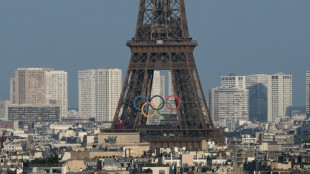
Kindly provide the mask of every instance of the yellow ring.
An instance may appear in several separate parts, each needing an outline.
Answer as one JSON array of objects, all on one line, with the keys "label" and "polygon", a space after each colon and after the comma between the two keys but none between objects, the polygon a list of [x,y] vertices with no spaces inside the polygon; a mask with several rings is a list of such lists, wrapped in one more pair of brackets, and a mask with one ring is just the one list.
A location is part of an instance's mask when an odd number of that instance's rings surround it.
[{"label": "yellow ring", "polygon": [[143,108],[148,104],[151,104],[155,109],[156,107],[157,106],[153,103],[151,102],[147,103],[148,102],[144,103],[144,106],[143,104],[141,111],[142,109],[142,114],[146,117],[150,118],[156,115],[157,111],[156,109],[155,112],[151,115],[146,115]]}]

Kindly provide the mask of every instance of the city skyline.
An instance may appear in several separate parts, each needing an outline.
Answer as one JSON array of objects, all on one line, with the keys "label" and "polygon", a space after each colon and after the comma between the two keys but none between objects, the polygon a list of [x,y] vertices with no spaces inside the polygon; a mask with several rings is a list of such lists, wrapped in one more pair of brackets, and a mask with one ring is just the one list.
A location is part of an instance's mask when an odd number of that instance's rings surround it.
[{"label": "city skyline", "polygon": [[[186,2],[188,19],[192,37],[200,42],[195,52],[195,56],[204,91],[206,95],[208,90],[220,84],[218,77],[232,72],[239,75],[260,73],[273,74],[279,72],[294,75],[293,90],[294,97],[293,106],[305,106],[305,72],[310,69],[309,53],[308,49],[310,37],[308,33],[310,28],[309,19],[310,13],[308,9],[310,1],[303,1],[293,2],[286,0],[279,3],[267,1],[253,2],[236,1],[232,3],[228,1],[216,2],[199,0],[192,2]],[[0,92],[1,100],[9,100],[9,78],[18,67],[52,67],[56,69],[65,69],[68,73],[69,107],[78,107],[77,70],[105,67],[118,67],[125,71],[129,58],[129,49],[125,46],[126,40],[130,39],[134,33],[138,1],[128,4],[122,13],[114,16],[115,21],[119,21],[124,18],[122,14],[126,13],[126,20],[119,22],[111,22],[108,14],[113,8],[108,8],[109,6],[117,7],[118,2],[101,2],[85,3],[76,0],[72,9],[72,1],[55,3],[27,1],[22,3],[21,8],[13,2],[5,2],[0,10],[4,20],[0,23],[2,28],[0,46],[1,57],[5,60],[0,69],[0,80],[4,83],[0,84]],[[206,6],[206,20],[194,20]],[[109,36],[112,31],[118,32],[117,36]],[[79,13],[81,8],[85,9],[85,13]],[[117,51],[116,57],[111,53]],[[32,8],[39,5],[43,8]],[[274,12],[275,7],[280,10]],[[122,26],[128,26],[129,30]],[[54,10],[58,12],[55,16]],[[12,15],[12,11],[17,11]],[[63,42],[58,42],[63,38]],[[18,47],[18,51],[13,51]]]},{"label": "city skyline", "polygon": [[0,8],[0,57],[4,57],[0,67],[0,151],[0,173],[17,174],[47,173],[52,174],[106,174],[111,173],[134,174],[194,174],[303,173],[310,173],[310,22],[310,1],[270,0],[251,1],[239,0],[208,1],[204,0],[141,0],[95,1],[69,0],[39,1],[30,0],[18,2],[4,2]]},{"label": "city skyline", "polygon": [[[283,74],[282,72],[277,72],[279,73],[274,73],[269,75],[260,73],[246,74],[241,75],[233,73],[230,73],[226,75],[224,74],[218,77],[219,84],[216,86],[214,86],[207,91],[206,90],[205,95],[208,100],[210,96],[209,91],[213,89],[214,88],[222,87],[226,87],[230,88],[232,87],[243,88],[247,88],[248,83],[244,80],[250,76],[260,76],[264,75],[269,76]],[[165,84],[167,79],[168,84],[165,88],[164,86],[164,91],[167,90],[167,95],[172,95],[172,91],[171,84],[169,86],[170,80],[169,82],[170,72],[166,73],[163,71],[164,76],[157,77],[159,78],[158,80],[155,78],[155,81],[165,81],[164,82]],[[7,99],[1,99],[4,100],[8,100],[13,101],[12,104],[14,104],[16,99],[15,100],[14,92],[12,91],[15,86],[15,80],[16,82],[15,76],[10,76],[10,80],[8,85],[10,89],[9,98]],[[112,67],[104,68],[103,66],[103,68],[80,70],[76,73],[80,75],[80,72],[85,72],[91,78],[95,75],[97,70],[104,69],[117,69],[121,70],[121,72],[125,71],[117,67]],[[55,73],[60,73],[65,72],[66,74],[66,81],[68,80],[67,78],[67,74],[66,70],[54,70],[54,68],[49,68],[38,67],[34,68],[17,68],[16,71],[21,70],[39,70],[43,69],[44,70],[48,70]],[[307,78],[304,79],[305,83],[305,100],[304,105],[299,105],[301,106],[295,105],[293,103],[292,107],[308,107],[308,93],[306,93],[308,89],[308,83],[307,83],[309,80],[308,75],[310,71],[306,71],[307,77],[306,75]],[[231,76],[241,77],[242,79],[238,81],[232,81],[224,79],[224,78],[233,77]],[[76,106],[70,106],[70,101],[69,99],[68,105],[68,109],[78,109],[82,107],[79,104]],[[162,91],[154,92],[162,94],[164,92]],[[77,83],[77,87],[79,87],[79,79],[77,79],[78,85]],[[91,76],[90,71],[94,71],[92,75],[93,76]],[[292,94],[292,98],[294,98],[294,91]],[[165,75],[169,76],[165,80]],[[70,93],[70,89],[68,87],[68,93]],[[81,94],[78,90],[78,96]],[[79,102],[80,98],[78,97],[78,104]],[[160,74],[161,71],[156,71]],[[122,86],[124,78],[121,83],[121,84]],[[91,79],[88,81],[90,82],[92,80]],[[292,87],[294,90],[294,85]],[[155,76],[156,77],[156,73],[155,72]],[[292,75],[290,75],[291,77],[292,79]],[[155,89],[158,90],[160,89]]]}]

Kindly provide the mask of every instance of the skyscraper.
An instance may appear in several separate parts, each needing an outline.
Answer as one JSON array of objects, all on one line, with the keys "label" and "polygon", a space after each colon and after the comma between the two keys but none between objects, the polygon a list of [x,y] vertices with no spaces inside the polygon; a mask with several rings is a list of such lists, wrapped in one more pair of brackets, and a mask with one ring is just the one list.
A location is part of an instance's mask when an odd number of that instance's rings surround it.
[{"label": "skyscraper", "polygon": [[81,117],[88,118],[95,118],[96,116],[96,70],[91,69],[89,70],[78,71],[78,79],[79,97],[79,113]]},{"label": "skyscraper", "polygon": [[292,110],[291,112],[292,102],[292,76],[290,75],[286,75],[282,73],[276,73],[278,74],[270,75],[268,78],[268,121],[271,122],[279,122],[281,117],[286,116],[292,116]]},{"label": "skyscraper", "polygon": [[119,98],[121,93],[122,81],[122,72],[120,69],[114,68],[109,68],[105,69],[97,69],[96,76],[96,121],[100,122],[104,121],[105,122],[111,122],[113,119],[118,103]]},{"label": "skyscraper", "polygon": [[160,78],[160,97],[161,95],[164,99],[166,96],[166,80],[165,75],[161,75]]},{"label": "skyscraper", "polygon": [[16,95],[15,97],[16,93],[16,88],[15,90],[16,85],[15,83],[16,81],[15,76],[11,76],[13,77],[10,77],[10,103],[12,104],[16,104]]},{"label": "skyscraper", "polygon": [[[172,80],[171,72],[168,72],[168,96],[174,95],[173,85]],[[175,108],[176,107],[175,100],[172,96],[168,101],[171,105],[173,107],[171,108]],[[173,110],[172,113],[172,114],[176,114],[177,111]]]},{"label": "skyscraper", "polygon": [[[44,72],[47,71],[51,71],[54,69],[44,68],[20,68],[16,70],[15,77],[15,103],[12,104],[31,104],[36,105],[45,104],[45,95]],[[13,94],[10,96],[14,96]]]},{"label": "skyscraper", "polygon": [[8,109],[10,102],[11,101],[9,101],[3,100],[5,101],[0,101],[0,121],[3,120],[7,121],[8,119]]},{"label": "skyscraper", "polygon": [[[151,97],[158,95],[160,96],[162,91],[161,90],[161,78],[160,71],[154,71],[153,80],[152,86]],[[152,101],[156,106],[160,106],[158,105],[162,102],[160,98],[157,97],[153,99]]]},{"label": "skyscraper", "polygon": [[247,89],[237,88],[233,88],[221,87],[219,88],[212,88],[210,91],[210,102],[209,100],[210,107],[210,111],[213,122],[215,126],[223,127],[227,127],[231,129],[234,129],[239,120],[248,120],[249,113],[248,110],[248,91]]},{"label": "skyscraper", "polygon": [[45,100],[46,104],[54,104],[59,106],[60,108],[60,117],[67,117],[68,105],[68,93],[67,72],[63,71],[46,71],[44,72],[45,84]]},{"label": "skyscraper", "polygon": [[18,68],[15,73],[15,77],[10,77],[10,99],[11,104],[21,105],[36,106],[44,105],[48,104],[55,105],[59,106],[60,110],[60,117],[67,117],[68,100],[67,91],[68,91],[67,86],[67,73],[63,71],[55,71],[51,68]]},{"label": "skyscraper", "polygon": [[79,71],[79,106],[80,116],[88,118],[95,117],[97,122],[108,122],[112,121],[117,106],[121,91],[122,75],[122,71],[117,68],[108,68],[104,69],[95,69],[97,70],[92,69],[83,71]]},{"label": "skyscraper", "polygon": [[307,71],[306,74],[306,109],[307,117],[310,118],[310,71]]},{"label": "skyscraper", "polygon": [[268,101],[267,97],[268,95],[268,89],[267,91],[268,83],[268,75],[264,74],[252,74],[254,75],[250,75],[246,76],[246,87],[249,91],[249,117],[251,121],[255,121],[254,120],[263,122],[267,121],[267,115],[268,109],[267,111]]},{"label": "skyscraper", "polygon": [[[158,96],[162,96],[164,99],[165,95],[165,94],[162,93],[166,90],[164,88],[163,90],[165,84],[163,84],[165,79],[162,79],[165,77],[160,74],[160,71],[156,71],[155,69],[153,77],[152,88],[151,97]],[[158,113],[154,116],[150,118],[148,118],[148,124],[153,125],[159,125],[160,123],[161,118]],[[152,100],[152,104],[153,103],[158,107],[162,101],[160,98],[156,97]],[[152,111],[152,108],[151,109]]]}]

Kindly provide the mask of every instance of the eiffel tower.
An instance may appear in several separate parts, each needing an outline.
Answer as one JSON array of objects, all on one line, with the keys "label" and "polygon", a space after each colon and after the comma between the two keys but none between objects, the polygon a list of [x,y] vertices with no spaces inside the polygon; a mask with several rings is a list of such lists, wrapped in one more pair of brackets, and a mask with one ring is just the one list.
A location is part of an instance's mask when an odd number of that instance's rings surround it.
[{"label": "eiffel tower", "polygon": [[[149,141],[155,146],[175,146],[200,147],[199,142],[203,139],[210,139],[219,142],[223,142],[223,130],[213,128],[213,125],[202,89],[193,54],[194,48],[199,44],[189,36],[184,0],[140,0],[135,36],[131,40],[127,42],[127,46],[131,48],[131,56],[122,91],[110,131],[122,132],[131,131],[139,131],[142,140]],[[154,70],[169,70],[171,73],[174,95],[180,97],[180,102],[175,98],[175,102],[181,105],[177,111],[177,116],[178,126],[174,128],[159,126],[147,126],[147,117],[143,116],[142,112],[134,108],[135,97],[142,95],[149,99],[151,94]],[[145,101],[138,100],[135,104],[141,107]]]}]

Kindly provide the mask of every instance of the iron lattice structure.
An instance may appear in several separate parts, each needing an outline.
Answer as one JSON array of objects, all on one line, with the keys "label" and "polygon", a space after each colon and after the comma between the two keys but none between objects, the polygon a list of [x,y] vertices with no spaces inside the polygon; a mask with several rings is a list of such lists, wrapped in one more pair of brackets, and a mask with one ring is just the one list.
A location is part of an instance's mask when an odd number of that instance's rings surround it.
[{"label": "iron lattice structure", "polygon": [[[189,35],[184,0],[140,0],[138,16],[135,36],[127,44],[131,50],[131,57],[124,83],[122,92],[114,118],[111,129],[130,130],[144,130],[147,120],[142,113],[134,108],[133,103],[136,96],[143,95],[150,99],[151,93],[154,70],[171,70],[172,82],[175,95],[180,97],[181,101],[181,106],[177,111],[177,116],[179,125],[177,129],[181,131],[202,130],[211,130],[213,125],[202,89],[197,70],[193,54],[194,49],[198,44]],[[137,105],[142,106],[144,101],[137,101]],[[159,130],[154,127],[150,127],[146,130]],[[180,133],[179,137],[187,133]],[[205,134],[200,132],[195,135]]]}]

